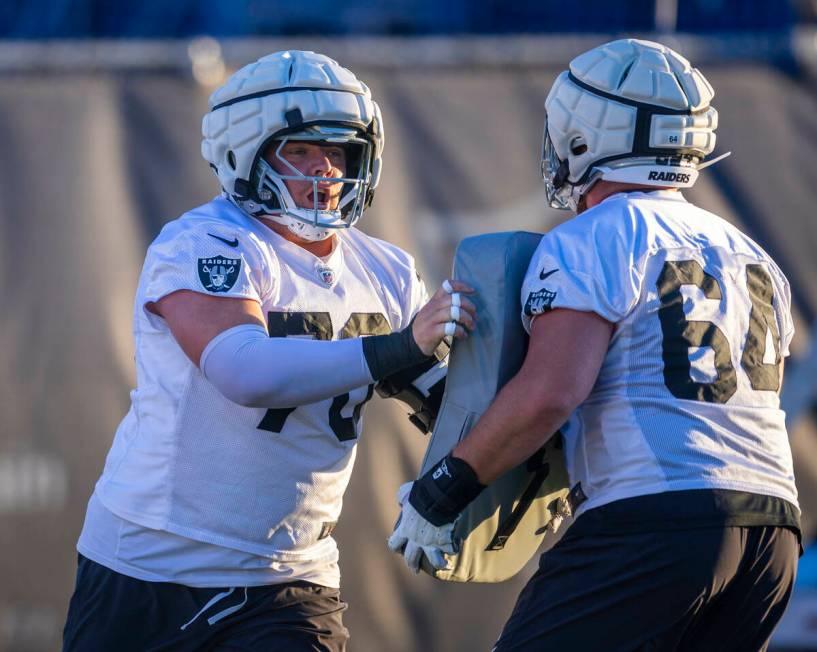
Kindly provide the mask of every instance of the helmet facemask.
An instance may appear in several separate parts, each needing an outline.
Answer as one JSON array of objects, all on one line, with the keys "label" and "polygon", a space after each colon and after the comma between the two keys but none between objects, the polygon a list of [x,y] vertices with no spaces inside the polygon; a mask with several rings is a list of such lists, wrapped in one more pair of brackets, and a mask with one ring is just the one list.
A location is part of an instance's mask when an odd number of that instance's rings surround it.
[{"label": "helmet facemask", "polygon": [[541,174],[545,183],[547,200],[550,207],[558,209],[568,209],[569,187],[566,183],[566,178],[569,173],[568,161],[559,158],[548,131],[548,122],[546,113],[545,120],[541,160]]},{"label": "helmet facemask", "polygon": [[[373,150],[373,143],[368,139],[360,136],[359,131],[353,128],[320,125],[284,135],[276,134],[261,147],[252,172],[251,185],[260,206],[259,214],[269,215],[274,220],[287,226],[298,236],[311,241],[326,239],[337,229],[350,227],[356,223],[370,200],[370,190]],[[282,152],[287,143],[304,141],[327,146],[331,145],[343,147],[346,155],[346,176],[314,176],[305,174],[283,156]],[[287,185],[287,181],[312,183],[312,206],[297,206]],[[343,185],[335,206],[327,206],[330,200],[328,187],[318,185],[327,183]],[[268,161],[264,154],[275,159],[286,172],[278,172]]]},{"label": "helmet facemask", "polygon": [[[546,188],[546,193],[548,204],[551,208],[576,211],[579,201],[600,178],[601,174],[592,169],[590,175],[579,184],[575,184],[569,181],[570,170],[568,157],[561,159],[551,138],[548,129],[548,119],[546,112],[545,117],[541,163],[541,172]],[[570,149],[574,155],[580,155],[588,149],[583,136],[577,136],[570,140]]]},{"label": "helmet facemask", "polygon": [[[233,73],[224,84],[211,95],[208,104],[210,109],[202,121],[202,154],[215,173],[226,196],[239,208],[252,217],[266,218],[285,225],[295,234],[308,240],[326,239],[337,229],[353,226],[371,202],[381,174],[384,133],[380,109],[372,99],[369,88],[350,71],[324,55],[308,51],[288,50],[269,54]],[[298,171],[299,163],[292,156],[293,168],[272,157],[279,141],[284,139],[306,141],[343,147],[348,162],[344,175],[318,166]],[[331,209],[318,198],[321,185],[331,191]],[[316,174],[328,174],[334,178],[309,177]],[[343,184],[337,197],[338,186],[327,186],[331,183]]]}]

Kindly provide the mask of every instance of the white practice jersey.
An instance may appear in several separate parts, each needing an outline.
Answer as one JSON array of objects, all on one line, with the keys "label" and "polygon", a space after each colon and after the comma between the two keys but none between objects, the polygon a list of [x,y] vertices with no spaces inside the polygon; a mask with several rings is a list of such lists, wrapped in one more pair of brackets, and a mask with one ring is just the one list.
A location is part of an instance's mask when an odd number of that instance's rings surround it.
[{"label": "white practice jersey", "polygon": [[[330,534],[340,514],[342,499],[353,465],[363,406],[372,396],[372,385],[312,404],[282,409],[246,408],[231,402],[217,391],[180,349],[163,319],[148,311],[145,306],[181,289],[219,296],[257,300],[267,318],[270,336],[312,338],[328,340],[385,333],[404,328],[426,300],[426,291],[416,272],[413,259],[398,248],[352,229],[339,231],[335,251],[325,261],[286,240],[224,199],[220,197],[166,225],[148,250],[135,301],[134,328],[138,387],[131,393],[132,407],[119,427],[95,492],[100,502],[117,517],[151,529],[284,562],[333,558],[336,545]],[[295,368],[270,372],[287,374],[292,383],[310,384],[311,379]]]},{"label": "white practice jersey", "polygon": [[688,203],[678,191],[620,193],[545,234],[531,261],[522,290],[523,322],[528,332],[533,317],[555,308],[594,312],[615,325],[609,348],[593,390],[563,428],[567,466],[572,485],[579,484],[586,498],[579,512],[624,498],[687,489],[728,489],[781,498],[797,506],[791,453],[778,395],[781,359],[786,356],[793,333],[788,282],[777,266],[757,244],[721,218]]}]

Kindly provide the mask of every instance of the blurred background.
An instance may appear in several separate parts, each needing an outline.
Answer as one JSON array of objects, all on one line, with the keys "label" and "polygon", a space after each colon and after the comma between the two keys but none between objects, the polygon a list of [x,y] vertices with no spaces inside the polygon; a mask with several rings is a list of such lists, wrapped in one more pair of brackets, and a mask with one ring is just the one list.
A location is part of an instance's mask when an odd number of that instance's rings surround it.
[{"label": "blurred background", "polygon": [[[580,0],[576,2],[473,0],[313,0],[309,2],[249,0],[4,0],[0,5],[0,277],[9,281],[0,301],[0,651],[57,650],[75,571],[75,545],[87,502],[134,382],[131,306],[145,249],[164,223],[217,194],[217,181],[199,155],[200,123],[209,93],[233,70],[269,52],[287,48],[312,49],[335,58],[369,84],[383,111],[386,135],[383,177],[374,204],[359,224],[364,231],[392,241],[414,254],[431,287],[447,275],[456,244],[467,235],[499,230],[547,230],[568,216],[545,208],[539,165],[544,98],[551,82],[575,54],[620,36],[647,37],[673,46],[700,68],[716,89],[719,149],[734,155],[705,172],[687,197],[737,224],[771,253],[791,281],[797,330],[783,390],[803,511],[805,553],[791,606],[773,641],[775,650],[817,650],[817,548],[810,545],[817,531],[817,254],[817,0]],[[490,649],[531,569],[499,585],[452,585],[412,575],[384,547],[396,514],[394,490],[417,472],[425,447],[399,407],[376,399],[368,409],[355,472],[337,534],[352,651],[425,652]]]}]

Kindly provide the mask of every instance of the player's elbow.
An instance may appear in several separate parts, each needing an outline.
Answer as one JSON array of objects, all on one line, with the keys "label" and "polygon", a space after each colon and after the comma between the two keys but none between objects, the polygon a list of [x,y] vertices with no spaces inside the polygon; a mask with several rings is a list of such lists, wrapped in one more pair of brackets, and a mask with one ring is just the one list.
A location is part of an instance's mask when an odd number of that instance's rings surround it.
[{"label": "player's elbow", "polygon": [[200,365],[203,375],[225,398],[238,405],[251,408],[266,408],[289,407],[289,398],[293,391],[293,384],[287,374],[263,362],[264,347],[268,347],[271,342],[262,327],[251,325],[244,325],[226,331],[209,344],[202,355]]},{"label": "player's elbow", "polygon": [[269,393],[260,391],[257,384],[248,381],[239,374],[238,374],[228,382],[219,382],[219,380],[211,378],[210,381],[223,396],[232,402],[244,407],[253,408],[272,408],[277,406],[270,405]]},{"label": "player's elbow", "polygon": [[539,423],[565,422],[580,403],[586,398],[586,394],[569,387],[557,387],[545,385],[538,388],[531,397],[530,406],[533,421]]}]

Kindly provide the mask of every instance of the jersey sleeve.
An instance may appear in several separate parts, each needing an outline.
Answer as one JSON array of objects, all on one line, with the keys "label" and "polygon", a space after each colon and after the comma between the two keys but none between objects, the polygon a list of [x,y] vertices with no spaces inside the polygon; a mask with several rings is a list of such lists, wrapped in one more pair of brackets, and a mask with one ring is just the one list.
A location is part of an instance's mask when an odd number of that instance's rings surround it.
[{"label": "jersey sleeve", "polygon": [[779,322],[778,326],[780,335],[780,353],[782,357],[788,357],[790,354],[790,344],[795,332],[794,322],[791,312],[791,292],[789,283],[784,274],[774,265],[772,269],[776,287],[775,291],[777,307],[776,308],[777,317]]},{"label": "jersey sleeve", "polygon": [[636,239],[636,224],[633,217],[620,210],[618,216],[611,215],[609,210],[600,214],[589,213],[573,219],[545,234],[532,258],[523,283],[521,297],[523,326],[529,333],[532,320],[538,315],[557,308],[566,308],[578,311],[593,312],[613,323],[621,321],[634,307],[640,294],[643,271]]},{"label": "jersey sleeve", "polygon": [[415,261],[412,258],[412,270],[410,290],[408,294],[408,317],[410,321],[429,300],[429,294],[425,282],[416,267]]},{"label": "jersey sleeve", "polygon": [[220,224],[199,223],[192,225],[184,224],[184,220],[178,220],[167,225],[149,248],[142,274],[144,303],[154,302],[177,290],[188,290],[215,296],[248,299],[261,303],[270,290],[271,276],[268,272],[269,265],[247,233],[237,233],[236,229]]},{"label": "jersey sleeve", "polygon": [[389,320],[393,330],[401,330],[407,326],[416,314],[428,301],[428,293],[424,282],[418,272],[415,259],[402,249],[386,241],[363,235],[355,229],[352,234],[356,239],[357,246],[361,248],[360,253],[366,256],[370,270],[383,293],[383,299],[389,307]]},{"label": "jersey sleeve", "polygon": [[427,302],[429,298],[425,283],[417,270],[414,258],[403,252],[399,263],[392,268],[397,272],[397,281],[395,285],[397,292],[396,300],[399,305],[399,317],[396,321],[397,326],[395,330],[405,329],[417,313]]}]

